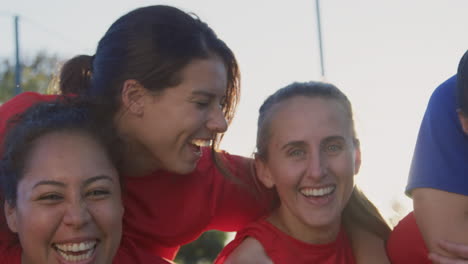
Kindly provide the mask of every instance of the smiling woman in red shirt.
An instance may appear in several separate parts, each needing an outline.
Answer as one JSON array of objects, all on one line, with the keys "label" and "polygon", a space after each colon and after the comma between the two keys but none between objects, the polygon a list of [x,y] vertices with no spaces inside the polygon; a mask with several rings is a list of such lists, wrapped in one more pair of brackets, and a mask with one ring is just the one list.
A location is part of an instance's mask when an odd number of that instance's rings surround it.
[{"label": "smiling woman in red shirt", "polygon": [[[140,8],[132,11],[115,21],[99,42],[94,56],[81,55],[71,60],[62,68],[60,84],[63,94],[75,94],[99,105],[98,117],[105,122],[112,122],[123,143],[122,175],[125,188],[122,196],[125,209],[123,220],[123,241],[127,241],[151,255],[174,259],[179,247],[196,239],[206,230],[237,231],[268,212],[271,194],[264,190],[255,193],[255,180],[250,171],[252,159],[234,155],[218,150],[219,142],[233,117],[240,94],[240,76],[237,62],[231,50],[214,32],[208,25],[195,16],[173,7],[160,5]],[[49,100],[49,96],[32,93],[22,93],[0,107],[0,119],[5,120],[37,101]],[[350,224],[351,239],[358,248],[367,248],[373,244],[360,243],[362,234],[367,235],[367,230]],[[15,250],[2,250],[6,254]]]},{"label": "smiling woman in red shirt", "polygon": [[[259,181],[268,188],[274,188],[278,198],[277,207],[268,216],[249,225],[238,233],[234,241],[229,244],[217,258],[216,263],[319,263],[323,264],[356,263],[351,244],[343,224],[343,213],[354,191],[354,175],[359,171],[361,160],[359,141],[356,136],[350,103],[344,94],[333,85],[315,82],[308,83],[294,83],[279,90],[268,98],[260,108],[258,121],[257,150],[255,154],[255,170]],[[375,207],[365,199],[368,203],[362,224],[371,231],[381,235],[380,248],[375,252],[368,252],[368,255],[380,254],[374,263],[388,263],[383,243],[389,234],[389,228]]]}]

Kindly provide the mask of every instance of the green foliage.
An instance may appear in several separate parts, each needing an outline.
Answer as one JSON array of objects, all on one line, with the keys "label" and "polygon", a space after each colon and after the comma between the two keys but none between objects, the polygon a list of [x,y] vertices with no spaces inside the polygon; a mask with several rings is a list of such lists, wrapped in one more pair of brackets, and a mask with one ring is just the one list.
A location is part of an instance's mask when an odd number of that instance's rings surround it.
[{"label": "green foliage", "polygon": [[[60,62],[58,56],[54,55],[49,55],[45,52],[39,52],[33,59],[27,59],[22,62],[21,91],[35,91],[41,93],[47,93],[51,81],[54,74],[55,74]],[[0,102],[3,102],[14,96],[15,80],[15,63],[11,62],[7,59],[3,59],[0,63]]]},{"label": "green foliage", "polygon": [[224,246],[227,237],[227,233],[213,230],[204,233],[200,238],[193,242],[182,247],[179,252],[175,261],[179,264],[205,264],[212,263],[218,254]]}]

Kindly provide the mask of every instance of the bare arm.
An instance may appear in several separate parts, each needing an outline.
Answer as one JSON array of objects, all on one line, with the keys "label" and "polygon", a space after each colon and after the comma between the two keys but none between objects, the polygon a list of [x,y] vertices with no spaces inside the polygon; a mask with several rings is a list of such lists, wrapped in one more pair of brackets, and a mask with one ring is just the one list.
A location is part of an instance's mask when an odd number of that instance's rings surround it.
[{"label": "bare arm", "polygon": [[355,258],[357,264],[369,264],[374,263],[391,264],[387,256],[385,248],[385,242],[379,237],[365,229],[361,225],[351,224],[347,226],[351,241],[353,251]]},{"label": "bare arm", "polygon": [[468,253],[468,196],[456,194],[434,189],[426,188],[417,188],[412,191],[415,217],[416,221],[425,241],[426,245],[430,252],[435,253],[441,256],[463,258],[459,251],[451,247],[444,246],[443,240],[465,245],[465,253]]},{"label": "bare arm", "polygon": [[458,256],[454,258],[450,257],[443,256],[439,254],[435,253],[430,253],[429,255],[429,259],[435,264],[468,264],[468,246],[463,244],[454,243],[446,241],[440,241],[438,244],[441,248]]},{"label": "bare arm", "polygon": [[250,237],[248,237],[229,255],[224,263],[227,264],[274,264],[271,260],[266,254],[264,250],[262,245],[255,239]]}]

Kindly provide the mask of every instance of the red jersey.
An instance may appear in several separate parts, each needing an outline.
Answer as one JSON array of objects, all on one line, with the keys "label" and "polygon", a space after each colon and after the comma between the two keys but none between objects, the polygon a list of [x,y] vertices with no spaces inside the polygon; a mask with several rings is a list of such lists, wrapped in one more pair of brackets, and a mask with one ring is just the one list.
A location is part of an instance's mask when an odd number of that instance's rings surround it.
[{"label": "red jersey", "polygon": [[[162,171],[157,171],[150,175],[139,177],[124,177],[125,194],[124,199],[125,210],[124,221],[124,234],[132,238],[139,246],[166,258],[173,259],[179,246],[195,240],[202,232],[213,229],[225,231],[237,231],[260,216],[262,212],[266,214],[266,205],[263,209],[253,195],[245,188],[228,180],[221,174],[212,161],[210,149],[203,149],[203,155],[196,168],[192,173],[185,175],[179,175]],[[234,175],[249,176],[249,160],[241,157],[222,153],[223,158],[234,168]]]},{"label": "red jersey", "polygon": [[[223,152],[219,154],[236,179],[236,184],[226,178],[216,167],[211,157],[211,152],[210,148],[204,148],[202,157],[192,173],[185,175],[179,175],[164,171],[156,171],[148,175],[140,177],[133,177],[125,175],[123,184],[124,188],[123,199],[125,210],[123,221],[123,241],[131,241],[136,246],[152,256],[158,256],[173,260],[180,246],[195,240],[205,231],[213,229],[224,231],[237,231],[267,212],[270,199],[268,194],[264,198],[256,197],[249,188],[256,186],[250,171],[251,159],[233,155]],[[37,102],[52,100],[58,96],[43,95],[27,92],[15,97],[0,107],[0,135],[4,135],[5,121],[17,113],[21,113],[29,106]],[[8,232],[0,232],[0,242],[6,238]],[[0,250],[0,254],[13,251],[4,251]]]},{"label": "red jersey", "polygon": [[387,254],[390,259],[391,263],[400,264],[412,263],[425,264],[429,264],[433,263],[428,258],[429,252],[417,225],[413,212],[411,212],[404,218],[395,227],[391,233],[387,243]]},{"label": "red jersey", "polygon": [[286,234],[264,219],[262,219],[250,224],[245,228],[237,233],[235,239],[228,244],[219,255],[215,261],[215,264],[222,264],[226,259],[242,242],[246,237],[250,237],[254,238],[261,243],[268,257],[275,263],[295,263],[300,264],[304,263],[331,264],[354,264],[355,261],[350,242],[343,228],[342,227],[335,241],[328,244],[310,244],[296,239]]}]

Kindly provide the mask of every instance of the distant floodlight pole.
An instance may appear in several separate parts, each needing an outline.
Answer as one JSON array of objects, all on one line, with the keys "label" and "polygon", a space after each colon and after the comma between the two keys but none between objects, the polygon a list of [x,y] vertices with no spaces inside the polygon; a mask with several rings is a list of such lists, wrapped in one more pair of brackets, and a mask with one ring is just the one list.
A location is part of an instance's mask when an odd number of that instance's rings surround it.
[{"label": "distant floodlight pole", "polygon": [[19,49],[19,25],[18,27],[19,21],[19,17],[17,14],[15,17],[14,15],[15,39],[15,47],[16,59],[15,78],[15,86],[14,91],[15,95],[19,94],[21,91],[21,67]]},{"label": "distant floodlight pole", "polygon": [[320,61],[321,71],[321,75],[323,79],[325,79],[325,75],[324,60],[322,43],[321,24],[320,13],[320,9],[319,0],[316,0],[316,11],[317,25],[318,31],[317,29],[319,44]]}]

